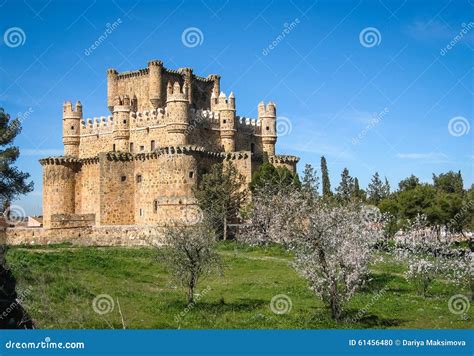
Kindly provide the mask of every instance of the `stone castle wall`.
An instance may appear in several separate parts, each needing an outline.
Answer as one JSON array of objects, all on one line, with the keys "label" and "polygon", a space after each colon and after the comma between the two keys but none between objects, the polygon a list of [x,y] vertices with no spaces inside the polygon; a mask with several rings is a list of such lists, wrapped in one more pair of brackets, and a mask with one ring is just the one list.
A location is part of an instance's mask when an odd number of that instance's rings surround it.
[{"label": "stone castle wall", "polygon": [[113,157],[108,157],[106,153],[99,154],[100,170],[99,184],[100,194],[100,218],[98,222],[101,225],[134,224],[134,194],[135,190],[134,179],[134,168],[131,161]]},{"label": "stone castle wall", "polygon": [[75,212],[79,214],[93,214],[96,216],[100,216],[100,171],[99,158],[96,159],[84,160],[76,174],[75,187]]}]

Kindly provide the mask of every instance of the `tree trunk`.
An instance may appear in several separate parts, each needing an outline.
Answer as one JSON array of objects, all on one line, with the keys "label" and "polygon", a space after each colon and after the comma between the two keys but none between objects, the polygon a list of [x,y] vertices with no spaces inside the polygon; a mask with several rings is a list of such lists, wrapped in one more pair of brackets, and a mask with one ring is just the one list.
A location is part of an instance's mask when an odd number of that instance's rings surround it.
[{"label": "tree trunk", "polygon": [[194,302],[194,286],[192,285],[190,285],[188,289],[188,304],[190,304]]},{"label": "tree trunk", "polygon": [[338,303],[335,298],[332,298],[330,304],[331,311],[331,315],[333,320],[338,321],[340,317],[341,313],[341,311]]},{"label": "tree trunk", "polygon": [[228,217],[224,216],[223,223],[223,239],[226,240],[227,240],[227,218]]},{"label": "tree trunk", "polygon": [[330,291],[331,296],[330,304],[331,312],[332,319],[338,321],[341,315],[341,307],[339,301],[339,292],[337,288],[337,283],[334,279],[331,282],[331,293]]}]

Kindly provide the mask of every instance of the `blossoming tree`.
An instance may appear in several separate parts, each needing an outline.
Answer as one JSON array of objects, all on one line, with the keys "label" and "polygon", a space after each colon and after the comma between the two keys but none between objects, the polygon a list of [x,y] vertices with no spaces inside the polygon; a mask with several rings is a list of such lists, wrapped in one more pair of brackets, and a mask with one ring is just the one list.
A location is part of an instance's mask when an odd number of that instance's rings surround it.
[{"label": "blossoming tree", "polygon": [[345,304],[365,282],[374,246],[384,233],[379,222],[367,218],[362,206],[356,203],[352,203],[342,206],[331,203],[315,194],[315,189],[301,189],[291,186],[269,192],[264,186],[253,194],[252,225],[241,235],[241,239],[254,244],[278,243],[283,245],[294,252],[295,256],[293,263],[294,268],[308,281],[309,287],[329,308],[332,318],[336,320],[340,319]]}]

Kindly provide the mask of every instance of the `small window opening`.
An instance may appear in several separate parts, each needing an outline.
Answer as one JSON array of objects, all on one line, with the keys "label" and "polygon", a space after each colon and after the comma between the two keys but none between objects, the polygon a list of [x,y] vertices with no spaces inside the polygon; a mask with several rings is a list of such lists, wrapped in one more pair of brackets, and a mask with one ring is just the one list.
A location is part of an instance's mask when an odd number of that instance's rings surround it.
[{"label": "small window opening", "polygon": [[130,152],[133,152],[134,150],[134,144],[132,143],[130,143]]},{"label": "small window opening", "polygon": [[113,144],[113,149],[114,153],[116,150],[116,146],[117,145]]},{"label": "small window opening", "polygon": [[140,207],[139,212],[140,217],[142,217],[144,214],[142,207],[141,209]]},{"label": "small window opening", "polygon": [[189,171],[189,178],[191,178],[191,180],[194,176],[194,171]]},{"label": "small window opening", "polygon": [[140,152],[144,152],[145,148],[145,146],[140,146]]},{"label": "small window opening", "polygon": [[74,130],[74,126],[71,126],[71,130]]},{"label": "small window opening", "polygon": [[268,125],[266,128],[267,132],[269,129]]},{"label": "small window opening", "polygon": [[154,200],[153,205],[153,209],[154,213],[157,213],[158,211],[158,200]]},{"label": "small window opening", "polygon": [[151,151],[154,151],[155,149],[155,140],[152,140],[151,143]]},{"label": "small window opening", "polygon": [[141,183],[142,181],[142,175],[138,174],[136,177],[136,181],[137,183]]},{"label": "small window opening", "polygon": [[125,182],[126,180],[126,176],[121,176],[121,182]]}]

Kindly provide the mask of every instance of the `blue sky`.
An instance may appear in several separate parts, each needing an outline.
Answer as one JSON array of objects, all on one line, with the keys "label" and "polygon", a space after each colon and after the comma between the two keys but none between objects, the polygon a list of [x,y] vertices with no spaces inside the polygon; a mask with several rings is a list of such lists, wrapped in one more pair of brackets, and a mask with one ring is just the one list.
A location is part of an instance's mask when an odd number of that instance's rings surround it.
[{"label": "blue sky", "polygon": [[[0,105],[13,116],[22,116],[24,129],[16,141],[23,153],[17,164],[22,170],[30,172],[35,183],[35,191],[19,201],[28,214],[40,213],[41,209],[41,167],[37,160],[44,156],[61,154],[61,113],[63,100],[82,100],[85,118],[106,115],[106,69],[111,67],[121,71],[144,68],[149,59],[161,59],[168,68],[192,67],[197,75],[220,74],[223,92],[235,92],[238,114],[256,118],[257,103],[262,100],[276,102],[281,134],[277,144],[277,152],[301,156],[299,169],[309,162],[319,169],[320,155],[326,155],[333,188],[338,184],[342,168],[347,167],[365,188],[375,170],[388,178],[394,188],[403,177],[415,174],[423,181],[431,181],[432,174],[461,169],[466,188],[473,183],[473,95],[474,1],[224,1],[32,1],[0,0]],[[183,41],[183,33],[188,30],[197,33],[198,43]],[[114,30],[94,49],[89,49],[114,22]]]}]

